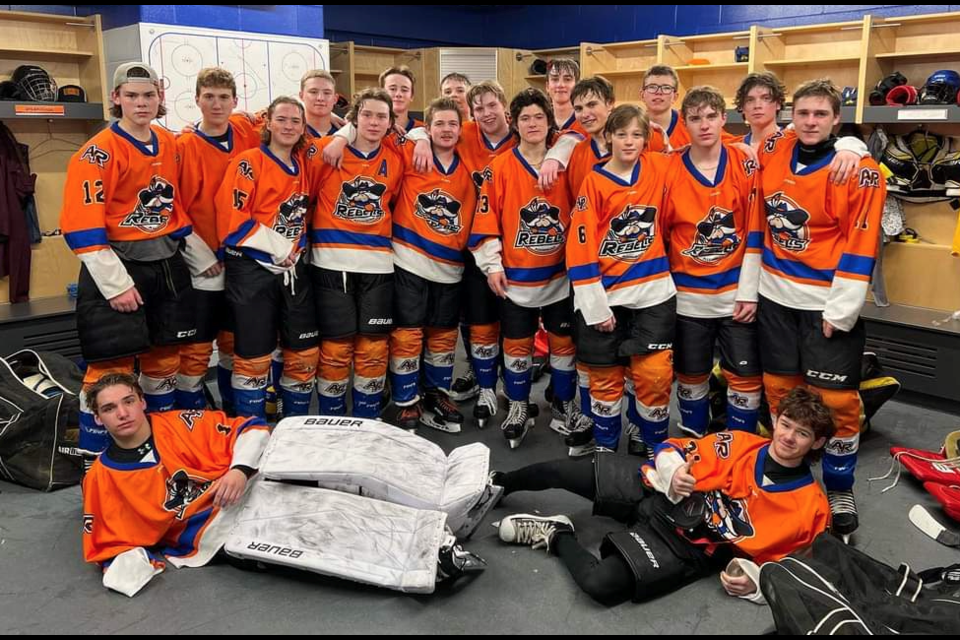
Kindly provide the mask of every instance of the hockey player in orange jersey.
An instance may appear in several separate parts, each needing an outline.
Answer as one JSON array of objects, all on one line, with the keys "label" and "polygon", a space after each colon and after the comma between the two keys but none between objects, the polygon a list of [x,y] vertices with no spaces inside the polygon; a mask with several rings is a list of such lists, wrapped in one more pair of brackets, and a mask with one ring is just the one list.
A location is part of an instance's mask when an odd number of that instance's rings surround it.
[{"label": "hockey player in orange jersey", "polygon": [[674,282],[677,288],[677,329],[674,367],[678,380],[678,398],[682,430],[696,438],[706,435],[709,422],[709,379],[714,365],[713,354],[717,344],[728,385],[728,428],[755,433],[762,392],[762,378],[755,320],[763,235],[757,190],[759,175],[757,164],[720,140],[726,121],[726,104],[722,94],[712,86],[693,87],[684,98],[681,111],[684,124],[691,137],[690,149],[672,158],[670,189],[662,222]]},{"label": "hockey player in orange jersey", "polygon": [[668,593],[727,566],[719,575],[727,594],[757,601],[760,597],[755,580],[732,569],[736,566],[744,567],[774,561],[808,545],[827,528],[830,517],[828,501],[809,468],[835,430],[831,412],[816,395],[800,387],[785,398],[771,440],[744,432],[722,432],[699,439],[669,439],[657,448],[655,459],[638,469],[636,459],[597,452],[593,466],[567,460],[531,465],[512,472],[492,472],[490,481],[504,487],[504,496],[516,492],[563,488],[594,502],[593,513],[626,522],[630,528],[606,534],[600,548],[601,560],[577,541],[572,521],[566,516],[509,515],[499,522],[499,536],[505,543],[529,545],[558,555],[582,591],[601,604],[612,606],[629,600],[642,601]]},{"label": "hockey player in orange jersey", "polygon": [[[471,173],[456,151],[461,129],[461,117],[456,102],[447,97],[432,102],[426,110],[427,130],[431,137],[435,169],[422,175],[412,168],[412,145],[405,145],[405,170],[398,200],[393,212],[394,294],[394,328],[390,338],[390,374],[392,397],[398,408],[397,425],[412,430],[421,424],[444,431],[459,432],[464,418],[448,395],[452,379],[460,311],[460,284],[464,268],[462,256],[468,240],[476,206],[476,192]],[[420,395],[420,363],[425,337],[426,343],[423,404]]]},{"label": "hockey player in orange jersey", "polygon": [[[190,340],[196,331],[190,278],[216,268],[217,257],[192,230],[180,202],[176,145],[173,135],[150,123],[164,111],[157,72],[142,63],[125,63],[115,70],[111,112],[119,119],[82,146],[68,164],[60,222],[67,243],[81,260],[77,321],[82,353],[89,365],[84,382],[88,385],[109,371],[134,371],[134,358],[140,354],[140,372],[151,411],[174,408],[180,345]],[[96,425],[81,394],[81,449],[88,454],[97,454],[107,445],[106,432]]]},{"label": "hockey player in orange jersey", "polygon": [[518,146],[510,153],[500,156],[488,166],[478,203],[470,245],[478,266],[486,275],[491,289],[502,299],[501,316],[505,356],[505,391],[510,404],[508,416],[500,426],[511,447],[518,447],[535,421],[529,401],[534,337],[542,314],[551,342],[552,381],[555,395],[570,411],[574,410],[575,376],[569,287],[564,264],[564,252],[570,220],[570,199],[564,176],[548,191],[540,191],[538,168],[547,154],[547,143],[556,125],[548,99],[541,91],[531,89],[520,92],[510,103],[511,123],[519,138]]},{"label": "hockey player in orange jersey", "polygon": [[338,118],[332,113],[337,101],[336,80],[327,70],[318,70],[307,71],[301,79],[299,96],[305,107],[306,115],[306,134],[309,143],[333,134],[339,129]]},{"label": "hockey player in orange jersey", "polygon": [[837,435],[828,443],[824,463],[824,481],[830,500],[835,530],[844,535],[850,535],[859,525],[853,488],[859,438],[860,401],[858,391],[865,330],[860,317],[878,250],[881,214],[887,188],[875,161],[864,158],[854,178],[840,186],[831,181],[828,165],[836,153],[833,131],[840,121],[840,93],[828,79],[804,83],[793,96],[796,139],[776,135],[768,139],[761,152],[762,184],[766,221],[758,315],[765,390],[773,414],[777,415],[781,399],[795,386],[805,384],[817,390],[836,415]]},{"label": "hockey player in orange jersey", "polygon": [[242,153],[232,160],[217,195],[218,229],[224,249],[226,270],[226,296],[236,320],[234,373],[231,378],[237,415],[264,417],[271,358],[279,340],[283,353],[283,372],[278,381],[285,415],[304,415],[309,408],[319,355],[318,332],[312,290],[306,278],[307,270],[304,252],[307,244],[308,208],[311,186],[305,164],[304,111],[300,102],[291,97],[279,97],[268,107],[262,146]]},{"label": "hockey player in orange jersey", "polygon": [[[473,413],[479,427],[483,428],[499,411],[496,393],[500,355],[500,307],[498,299],[488,285],[486,277],[479,269],[472,252],[464,251],[465,268],[461,286],[462,335],[469,363],[465,374],[455,380],[451,387],[451,399],[462,401],[477,398]],[[464,123],[457,151],[472,173],[475,185],[480,188],[485,170],[496,157],[513,151],[518,141],[509,127],[507,99],[501,86],[495,81],[484,81],[470,88],[467,98],[474,120]]]},{"label": "hockey player in orange jersey", "polygon": [[269,435],[268,426],[257,418],[229,418],[221,412],[192,410],[145,415],[143,393],[132,374],[111,374],[104,376],[91,386],[90,405],[98,424],[110,433],[111,443],[85,476],[83,490],[83,552],[85,561],[102,565],[104,586],[132,596],[169,562],[177,566],[203,566],[221,547],[238,510],[230,508],[243,497],[249,479],[256,471]]},{"label": "hockey player in orange jersey", "polygon": [[570,58],[554,58],[547,63],[546,91],[551,100],[558,129],[562,131],[574,131],[586,137],[587,133],[576,117],[572,100],[572,92],[576,84],[580,79],[580,66],[576,61]]},{"label": "hockey player in orange jersey", "polygon": [[230,116],[237,103],[235,79],[227,70],[208,67],[197,74],[195,100],[203,117],[195,129],[178,137],[177,148],[180,158],[179,176],[181,201],[195,231],[209,248],[218,255],[220,262],[205,275],[193,278],[196,299],[197,331],[193,342],[180,348],[180,369],[177,382],[177,407],[181,409],[203,409],[206,405],[202,384],[209,367],[215,338],[218,350],[218,386],[224,410],[231,414],[233,405],[231,381],[233,366],[234,321],[229,316],[224,291],[223,257],[217,227],[216,194],[225,176],[228,164],[235,156],[251,147],[245,127],[252,127],[244,117],[238,125],[231,124]]},{"label": "hockey player in orange jersey", "polygon": [[[272,463],[266,449],[269,433],[267,425],[257,418],[229,418],[221,412],[193,410],[144,415],[143,392],[130,374],[110,374],[99,380],[91,389],[92,405],[99,423],[110,433],[111,444],[84,479],[83,542],[84,560],[101,565],[103,586],[132,598],[168,563],[176,567],[202,567],[217,555],[281,565],[413,593],[432,593],[436,586],[485,569],[483,560],[463,549],[446,523],[452,510],[458,514],[458,530],[480,523],[475,509],[418,509],[394,502],[334,490],[284,483],[282,473],[271,482],[256,480],[255,474]],[[323,425],[342,435],[342,422],[354,428],[363,421],[323,418],[312,420],[314,433],[322,434]],[[299,460],[321,472],[337,469],[338,460],[313,456]],[[390,467],[394,452],[367,451]],[[297,430],[301,423],[290,420],[288,430]],[[278,456],[289,463],[286,452]],[[281,450],[284,431],[278,436]],[[489,494],[479,492],[480,501]]]},{"label": "hockey player in orange jersey", "polygon": [[355,98],[348,120],[356,130],[356,143],[347,149],[338,168],[323,162],[323,150],[338,140],[336,136],[321,141],[311,161],[318,186],[318,203],[311,231],[312,249],[310,275],[316,298],[321,337],[319,392],[321,414],[342,416],[346,411],[346,393],[353,365],[353,416],[379,418],[388,365],[388,339],[393,326],[393,299],[392,204],[398,194],[403,172],[403,160],[384,140],[395,123],[391,98],[384,90],[367,89]]},{"label": "hockey player in orange jersey", "polygon": [[462,73],[456,72],[450,72],[440,82],[440,97],[453,99],[457,104],[463,123],[470,122],[472,118],[470,106],[467,96],[472,85],[469,77]]},{"label": "hockey player in orange jersey", "polygon": [[[792,139],[796,134],[793,127],[781,128],[778,123],[779,116],[786,100],[786,88],[776,75],[770,72],[748,74],[737,89],[735,104],[737,111],[741,113],[750,130],[746,135],[724,140],[724,144],[741,143],[747,145],[757,153],[760,153],[761,145],[775,136],[782,136]],[[831,162],[830,167],[831,179],[837,184],[844,184],[858,171],[861,158],[869,156],[869,152],[863,141],[853,136],[846,136],[838,139],[834,145],[838,152]],[[758,162],[762,159],[757,155]]]},{"label": "hockey player in orange jersey", "polygon": [[[643,441],[651,448],[665,439],[669,422],[669,397],[673,378],[672,355],[676,317],[676,292],[670,273],[662,235],[662,217],[667,193],[670,159],[662,154],[643,152],[650,125],[642,109],[628,104],[616,107],[606,122],[605,134],[611,153],[610,160],[594,168],[581,185],[574,209],[571,236],[567,244],[567,268],[574,292],[577,328],[577,359],[589,369],[591,405],[596,443],[600,449],[616,450],[621,436],[621,412],[625,371],[629,371],[636,387],[639,424]],[[587,447],[592,434],[577,431],[567,439],[571,447]]]}]

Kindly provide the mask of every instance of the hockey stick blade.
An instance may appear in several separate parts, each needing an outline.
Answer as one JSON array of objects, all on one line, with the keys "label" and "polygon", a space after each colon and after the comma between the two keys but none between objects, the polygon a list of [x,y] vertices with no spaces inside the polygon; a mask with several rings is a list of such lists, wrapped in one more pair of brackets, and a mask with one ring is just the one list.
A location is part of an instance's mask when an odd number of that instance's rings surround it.
[{"label": "hockey stick blade", "polygon": [[920,505],[914,505],[909,512],[909,519],[920,530],[931,538],[942,544],[951,547],[960,548],[960,534],[949,530],[937,521],[929,512],[926,508]]}]

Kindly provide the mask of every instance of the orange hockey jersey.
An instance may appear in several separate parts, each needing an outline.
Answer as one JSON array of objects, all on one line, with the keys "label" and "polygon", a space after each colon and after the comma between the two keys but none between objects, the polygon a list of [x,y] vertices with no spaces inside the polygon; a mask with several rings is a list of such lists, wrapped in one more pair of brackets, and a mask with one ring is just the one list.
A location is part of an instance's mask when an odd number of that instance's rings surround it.
[{"label": "orange hockey jersey", "polygon": [[594,169],[596,165],[606,162],[610,157],[609,151],[602,153],[596,142],[589,136],[577,144],[569,160],[566,170],[572,201],[576,199],[584,180]]},{"label": "orange hockey jersey", "polygon": [[493,145],[484,134],[478,124],[474,122],[464,122],[462,126],[457,151],[469,170],[473,175],[475,184],[478,189],[482,186],[483,178],[482,173],[496,157],[514,148],[517,143],[517,138],[510,130],[502,140]]},{"label": "orange hockey jersey", "polygon": [[83,550],[85,562],[106,564],[120,554],[138,547],[146,549],[157,563],[165,556],[176,566],[201,566],[210,560],[225,541],[231,521],[239,511],[236,507],[223,511],[212,503],[211,485],[233,467],[242,466],[256,470],[269,437],[269,426],[257,418],[229,418],[221,411],[191,411],[156,413],[149,416],[153,437],[137,450],[138,462],[120,461],[112,448],[101,454],[83,480]]},{"label": "orange hockey jersey", "polygon": [[[647,144],[646,151],[661,152],[668,151],[667,142],[669,142],[669,150],[677,150],[690,144],[691,138],[679,111],[672,110],[670,126],[663,132],[658,131],[651,128],[650,137]],[[724,130],[720,133],[723,144],[731,144],[739,141],[736,137]]]},{"label": "orange hockey jersey", "polygon": [[208,136],[198,129],[194,132],[184,134],[177,138],[177,148],[180,158],[179,186],[181,202],[196,234],[215,252],[219,250],[221,237],[217,229],[216,195],[225,177],[229,163],[236,155],[252,147],[247,146],[252,138],[244,135],[231,121],[228,130],[228,137],[226,146]]},{"label": "orange hockey jersey", "polygon": [[545,193],[538,188],[538,172],[526,162],[516,147],[511,152],[498,157],[488,166],[480,195],[469,244],[478,266],[486,274],[503,270],[508,281],[507,296],[517,305],[530,308],[542,307],[564,299],[569,295],[565,263],[565,248],[570,222],[570,198],[565,173],[561,175],[550,191]]},{"label": "orange hockey jersey", "polygon": [[217,196],[218,230],[223,246],[231,247],[268,266],[277,265],[284,261],[295,247],[301,249],[306,246],[310,187],[301,154],[293,157],[294,169],[289,167],[265,146],[242,152],[231,161]]},{"label": "orange hockey jersey", "polygon": [[834,185],[829,178],[829,165],[833,158],[833,153],[810,167],[798,166],[798,139],[781,136],[771,136],[761,151],[762,193],[765,203],[766,226],[760,287],[761,295],[789,308],[823,311],[823,318],[842,331],[849,331],[855,324],[865,300],[876,259],[880,237],[880,223],[886,192],[886,185],[877,165],[871,158],[861,159],[859,172],[844,185]]},{"label": "orange hockey jersey", "polygon": [[[706,504],[705,526],[709,535],[703,539],[694,539],[690,533],[686,537],[692,542],[710,545],[720,543],[732,544],[740,552],[759,564],[777,560],[798,549],[810,544],[815,537],[826,530],[830,519],[830,509],[824,492],[808,469],[804,478],[785,483],[773,483],[763,475],[771,442],[764,437],[740,431],[714,433],[701,439],[669,439],[658,448],[658,456],[664,447],[674,448],[688,461],[693,461],[689,473],[696,478],[695,491],[703,493]],[[678,530],[679,535],[687,534]]]},{"label": "orange hockey jersey", "polygon": [[322,150],[333,138],[326,138],[315,144],[316,152],[310,161],[312,166],[311,175],[316,178],[319,190],[317,208],[313,219],[310,239],[312,243],[312,264],[330,270],[372,274],[393,272],[392,235],[392,202],[397,198],[404,170],[403,159],[385,143],[369,154],[364,154],[349,145],[344,151],[340,170],[323,163]]},{"label": "orange hockey jersey", "polygon": [[671,270],[677,290],[677,310],[679,315],[703,318],[718,318],[732,316],[736,301],[757,302],[763,235],[757,191],[759,176],[756,163],[737,150],[723,145],[716,174],[712,181],[701,174],[690,159],[689,151],[673,156],[669,189],[670,193],[662,220],[663,235],[667,244]]},{"label": "orange hockey jersey", "polygon": [[667,183],[671,163],[668,157],[654,153],[643,153],[635,168],[631,180],[626,181],[598,166],[586,178],[581,186],[573,214],[571,237],[566,249],[569,278],[573,285],[575,309],[581,311],[587,324],[595,325],[612,317],[611,307],[620,306],[636,309],[648,308],[668,300],[677,294],[670,273],[662,232],[661,220],[667,195]]},{"label": "orange hockey jersey", "polygon": [[258,147],[261,143],[261,134],[263,126],[263,121],[262,116],[257,118],[253,123],[244,113],[235,113],[229,117],[229,122],[233,127],[235,131],[235,144],[243,150]]},{"label": "orange hockey jersey", "polygon": [[392,242],[395,265],[433,282],[444,283],[458,283],[461,279],[464,267],[463,252],[469,238],[476,206],[476,190],[471,173],[456,152],[451,166],[444,168],[434,156],[434,169],[425,175],[413,170],[413,145],[404,145],[405,170],[399,196],[393,213]]},{"label": "orange hockey jersey", "polygon": [[570,116],[566,122],[557,122],[558,129],[561,133],[574,132],[585,138],[589,138],[589,135],[580,123],[576,118],[575,113]]},{"label": "orange hockey jersey", "polygon": [[152,151],[114,123],[91,139],[69,161],[60,220],[60,225],[68,245],[77,255],[108,249],[111,241],[140,241],[172,235],[177,238],[184,237],[192,231],[179,199],[177,151],[174,136],[159,126],[153,126]]}]

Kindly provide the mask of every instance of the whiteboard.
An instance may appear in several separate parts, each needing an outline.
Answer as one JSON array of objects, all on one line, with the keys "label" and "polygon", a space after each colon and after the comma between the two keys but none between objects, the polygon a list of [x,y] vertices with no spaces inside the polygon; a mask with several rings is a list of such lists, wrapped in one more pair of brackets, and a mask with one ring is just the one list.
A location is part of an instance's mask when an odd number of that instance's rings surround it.
[{"label": "whiteboard", "polygon": [[238,109],[252,112],[266,108],[274,98],[283,95],[298,96],[302,74],[311,69],[329,69],[329,40],[255,34],[240,32],[145,23],[140,23],[140,31],[143,60],[156,70],[163,82],[168,113],[158,121],[169,130],[179,131],[185,123],[198,121],[201,114],[194,101],[197,72],[206,67],[219,66],[233,73],[237,81]]}]

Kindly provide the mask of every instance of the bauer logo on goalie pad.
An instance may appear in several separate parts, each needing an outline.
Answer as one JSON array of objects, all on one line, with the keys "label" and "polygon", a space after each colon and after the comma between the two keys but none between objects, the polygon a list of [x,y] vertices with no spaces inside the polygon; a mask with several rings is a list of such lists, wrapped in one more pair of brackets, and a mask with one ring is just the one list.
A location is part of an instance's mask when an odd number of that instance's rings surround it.
[{"label": "bauer logo on goalie pad", "polygon": [[277,545],[272,545],[264,543],[252,542],[247,546],[247,550],[274,555],[280,557],[288,557],[292,559],[300,558],[305,553],[301,550],[294,549]]}]

